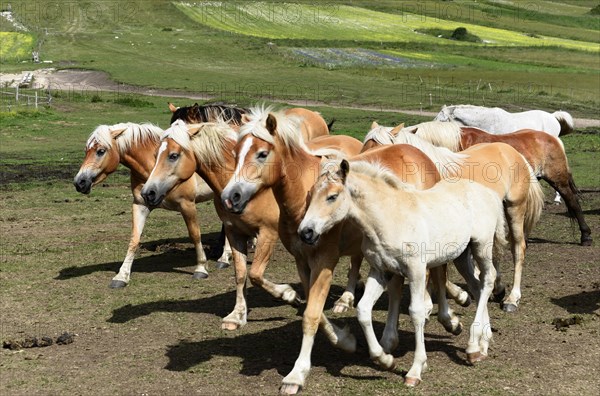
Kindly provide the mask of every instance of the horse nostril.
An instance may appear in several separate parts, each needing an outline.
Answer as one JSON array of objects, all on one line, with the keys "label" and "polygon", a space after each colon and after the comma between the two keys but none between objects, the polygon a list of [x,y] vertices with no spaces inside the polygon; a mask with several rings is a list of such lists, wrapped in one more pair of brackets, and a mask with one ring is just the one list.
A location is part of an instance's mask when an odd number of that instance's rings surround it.
[{"label": "horse nostril", "polygon": [[234,192],[231,197],[231,201],[235,204],[238,204],[241,200],[241,194],[238,192]]},{"label": "horse nostril", "polygon": [[301,236],[303,240],[307,241],[311,241],[313,238],[314,234],[314,230],[311,228],[304,228],[301,232]]}]

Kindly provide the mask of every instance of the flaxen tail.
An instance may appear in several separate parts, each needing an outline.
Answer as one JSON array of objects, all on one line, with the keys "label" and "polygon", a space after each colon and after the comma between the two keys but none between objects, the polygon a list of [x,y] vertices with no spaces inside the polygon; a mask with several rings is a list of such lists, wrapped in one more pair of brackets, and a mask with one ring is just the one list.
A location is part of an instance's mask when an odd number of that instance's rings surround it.
[{"label": "flaxen tail", "polygon": [[529,178],[529,187],[526,200],[526,211],[524,219],[524,229],[525,237],[527,237],[541,217],[544,201],[544,194],[540,184],[533,170],[525,159],[529,174],[525,176]]}]

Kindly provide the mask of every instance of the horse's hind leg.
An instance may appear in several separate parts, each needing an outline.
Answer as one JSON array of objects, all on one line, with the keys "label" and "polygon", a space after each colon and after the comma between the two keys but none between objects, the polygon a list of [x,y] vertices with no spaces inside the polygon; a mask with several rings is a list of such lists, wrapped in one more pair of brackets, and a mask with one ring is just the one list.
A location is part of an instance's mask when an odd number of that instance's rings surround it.
[{"label": "horse's hind leg", "polygon": [[468,307],[471,303],[471,299],[468,293],[459,286],[452,282],[446,277],[445,287],[445,291],[447,295],[451,298],[458,304],[464,307]]},{"label": "horse's hind leg", "polygon": [[278,236],[276,231],[267,231],[262,228],[256,240],[256,246],[253,260],[248,275],[253,285],[260,287],[276,298],[281,299],[288,303],[297,305],[301,302],[295,290],[288,284],[276,284],[264,278],[264,273],[274,249]]},{"label": "horse's hind leg", "polygon": [[357,283],[360,277],[360,268],[362,261],[364,255],[360,254],[351,257],[351,267],[348,273],[348,281],[346,289],[340,298],[334,303],[333,312],[336,313],[342,313],[347,311],[353,307],[354,305],[356,290]]},{"label": "horse's hind leg", "polygon": [[438,314],[437,316],[438,320],[444,327],[447,331],[455,335],[459,335],[462,331],[463,326],[458,318],[449,307],[446,295],[447,271],[447,265],[444,265],[437,267],[430,269],[432,279],[435,286],[438,302]]},{"label": "horse's hind leg", "polygon": [[129,283],[132,264],[139,245],[141,236],[147,217],[151,211],[147,206],[134,203],[132,207],[132,232],[130,241],[125,259],[120,268],[118,274],[114,277],[109,285],[110,288],[123,288]]},{"label": "horse's hind leg", "polygon": [[578,223],[581,235],[580,244],[583,246],[590,246],[592,242],[591,230],[585,221],[583,213],[577,194],[576,188],[571,175],[570,174],[566,177],[560,177],[562,178],[555,177],[551,179],[547,176],[543,177],[556,191],[558,191],[564,200],[568,210],[569,216],[574,217]]},{"label": "horse's hind leg", "polygon": [[200,229],[197,220],[197,210],[194,202],[190,201],[181,204],[181,212],[187,227],[189,235],[194,245],[196,252],[196,267],[193,275],[193,279],[203,279],[208,278],[208,272],[205,265],[206,265],[207,260],[201,241]]},{"label": "horse's hind leg", "polygon": [[[502,308],[505,312],[516,312],[521,296],[521,280],[523,267],[525,256],[526,244],[523,225],[524,225],[524,205],[514,205],[506,208],[508,226],[512,253],[514,265],[514,279],[512,289],[510,293],[501,304]],[[494,258],[494,264],[498,275],[497,262],[497,258]]]},{"label": "horse's hind leg", "polygon": [[386,353],[390,354],[395,350],[399,343],[398,334],[398,322],[400,311],[400,306],[402,289],[404,282],[404,277],[395,273],[387,283],[388,299],[388,314],[386,323],[380,343]]}]

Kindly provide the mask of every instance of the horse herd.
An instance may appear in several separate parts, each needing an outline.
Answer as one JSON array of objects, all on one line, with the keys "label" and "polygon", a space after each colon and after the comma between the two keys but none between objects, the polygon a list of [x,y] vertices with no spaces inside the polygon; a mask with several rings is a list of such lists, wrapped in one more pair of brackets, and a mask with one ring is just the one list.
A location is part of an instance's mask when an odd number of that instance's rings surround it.
[{"label": "horse herd", "polygon": [[[130,169],[133,204],[132,234],[125,260],[109,287],[125,287],[130,281],[132,265],[146,219],[155,207],[181,212],[197,252],[196,279],[209,277],[194,204],[212,198],[226,236],[223,256],[217,261],[217,268],[228,266],[231,257],[235,268],[236,299],[233,311],[222,320],[222,329],[235,330],[246,324],[247,308],[245,297],[246,278],[275,297],[292,304],[303,301],[290,285],[273,283],[263,276],[278,238],[294,257],[306,300],[302,324],[303,337],[300,352],[292,370],[283,380],[280,393],[295,394],[302,389],[310,370],[314,337],[319,327],[334,346],[353,353],[357,341],[348,330],[336,327],[325,315],[324,306],[339,257],[352,257],[346,290],[334,306],[334,313],[352,309],[362,259],[371,265],[364,293],[357,306],[358,319],[366,337],[372,361],[388,370],[396,367],[392,353],[398,344],[398,322],[402,284],[407,277],[411,294],[409,313],[415,329],[416,348],[413,363],[404,380],[408,386],[417,386],[427,365],[423,330],[433,305],[429,290],[434,290],[438,305],[438,320],[450,333],[459,334],[463,326],[448,305],[447,296],[467,307],[474,296],[477,307],[466,352],[470,364],[485,359],[492,334],[487,302],[493,294],[506,312],[516,312],[521,296],[521,274],[525,258],[526,238],[541,215],[544,197],[538,179],[545,179],[565,201],[569,215],[579,223],[582,245],[592,244],[591,232],[583,217],[576,188],[559,135],[573,131],[572,118],[565,112],[550,114],[539,111],[517,114],[472,106],[444,107],[435,121],[410,126],[383,127],[374,122],[363,143],[350,136],[329,134],[330,127],[319,114],[303,108],[279,110],[262,106],[245,109],[220,105],[176,107],[170,103],[171,125],[165,132],[154,125],[127,123],[100,126],[88,137],[85,159],[73,182],[78,192],[86,194],[122,164]],[[388,320],[379,342],[372,327],[372,308],[387,287],[389,301]],[[507,243],[511,247],[514,269],[513,287],[507,297],[499,269],[498,251]],[[447,279],[447,262],[452,261],[468,285],[469,293]],[[247,269],[248,246],[256,244],[251,267]]]}]

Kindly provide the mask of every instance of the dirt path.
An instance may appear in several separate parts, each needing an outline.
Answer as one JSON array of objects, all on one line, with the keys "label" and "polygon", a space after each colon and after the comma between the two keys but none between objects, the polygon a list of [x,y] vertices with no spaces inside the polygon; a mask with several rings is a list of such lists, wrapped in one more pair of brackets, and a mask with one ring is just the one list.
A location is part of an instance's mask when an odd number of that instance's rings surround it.
[{"label": "dirt path", "polygon": [[[209,100],[216,98],[213,96],[173,90],[147,88],[119,83],[112,80],[107,73],[99,71],[68,69],[56,71],[55,69],[41,69],[33,72],[35,88],[59,90],[78,92],[118,92],[154,96],[160,96],[196,100]],[[393,109],[374,106],[360,106],[332,104],[316,101],[301,100],[297,101],[286,101],[274,99],[269,99],[276,102],[292,104],[298,106],[312,106],[373,111],[399,113],[434,117],[438,112],[400,109]],[[574,121],[577,127],[581,128],[592,127],[600,127],[600,119],[575,118]],[[0,74],[0,85],[10,84],[21,80],[23,74]]]}]

